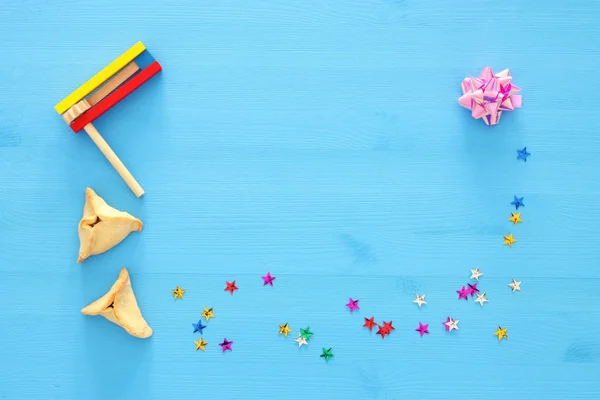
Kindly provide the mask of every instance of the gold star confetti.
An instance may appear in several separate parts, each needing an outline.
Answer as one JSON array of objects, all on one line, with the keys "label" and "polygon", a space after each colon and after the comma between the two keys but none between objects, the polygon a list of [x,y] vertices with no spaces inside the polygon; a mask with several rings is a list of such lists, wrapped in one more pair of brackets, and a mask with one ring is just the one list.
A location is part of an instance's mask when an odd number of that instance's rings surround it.
[{"label": "gold star confetti", "polygon": [[210,318],[214,318],[213,308],[208,309],[207,307],[204,307],[204,311],[201,313],[201,317],[205,317],[206,321],[209,321]]},{"label": "gold star confetti", "polygon": [[476,269],[470,269],[471,274],[470,279],[476,279],[478,282],[480,277],[484,274],[483,273],[479,271],[479,267],[476,267]]},{"label": "gold star confetti", "polygon": [[202,337],[199,340],[194,342],[194,343],[196,346],[196,351],[199,350],[205,351],[205,347],[208,343],[209,342],[205,342]]},{"label": "gold star confetti", "polygon": [[420,296],[417,292],[415,300],[412,302],[417,304],[419,308],[424,304],[428,304],[427,303],[425,300],[425,294],[421,295]]},{"label": "gold star confetti", "polygon": [[292,331],[290,327],[289,329],[288,323],[283,324],[285,325],[279,325],[280,328],[278,334],[283,334],[286,338],[288,334],[288,333]]},{"label": "gold star confetti", "polygon": [[512,292],[519,291],[521,291],[520,284],[521,286],[522,281],[517,281],[513,278],[512,282],[507,285],[512,288]]},{"label": "gold star confetti", "polygon": [[511,216],[509,219],[510,222],[513,222],[514,225],[517,225],[520,221],[521,223],[523,222],[520,216],[520,213],[517,213],[511,212]]},{"label": "gold star confetti", "polygon": [[184,297],[185,290],[180,288],[180,286],[177,286],[176,289],[172,290],[173,296],[174,294],[174,299],[180,298],[183,299]]},{"label": "gold star confetti", "polygon": [[503,236],[504,240],[504,245],[507,245],[512,248],[512,245],[518,241],[512,236],[512,233],[511,233],[507,236],[505,235]]},{"label": "gold star confetti", "polygon": [[499,326],[498,325],[498,330],[493,334],[496,335],[498,337],[498,341],[502,340],[504,338],[508,338],[507,332],[508,328],[502,328]]}]

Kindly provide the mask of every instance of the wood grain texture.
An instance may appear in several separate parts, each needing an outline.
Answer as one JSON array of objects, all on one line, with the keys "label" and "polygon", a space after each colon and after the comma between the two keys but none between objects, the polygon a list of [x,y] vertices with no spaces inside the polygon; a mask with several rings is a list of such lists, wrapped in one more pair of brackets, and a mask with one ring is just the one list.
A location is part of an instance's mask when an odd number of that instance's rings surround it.
[{"label": "wood grain texture", "polygon": [[[589,95],[599,83],[600,3],[590,0],[561,1],[271,0],[80,2],[69,0],[5,0],[0,8],[0,366],[0,399],[148,399],[182,398],[297,399],[437,399],[457,396],[496,399],[600,399],[600,285],[599,128],[596,103]],[[94,123],[147,192],[137,200],[86,135],[73,135],[51,107],[70,91],[139,39],[161,63],[164,70]],[[81,216],[85,186],[91,186],[112,205],[143,219],[145,230],[108,252],[77,265],[77,223]],[[499,126],[488,127],[457,105],[461,80],[488,65],[497,70],[509,67],[524,96],[523,108],[504,115]],[[140,308],[155,332],[149,341],[136,340],[102,318],[84,317],[78,311],[108,289],[123,266],[128,268]],[[480,285],[491,301],[482,308],[472,302],[457,302],[455,293],[477,265],[485,272]],[[214,306],[216,317],[205,331],[208,352],[194,352],[192,326],[204,306]],[[309,346],[298,349],[292,338],[277,337],[278,324],[288,322],[294,331],[309,325],[315,334]],[[395,333],[384,340],[361,328],[363,316],[394,321]],[[524,222],[515,228],[508,221],[513,193],[525,197]],[[449,315],[460,320],[460,331],[446,334],[441,323]],[[361,311],[350,316],[344,306],[348,297],[360,298]],[[428,305],[419,310],[412,302],[415,291],[427,293]],[[509,340],[499,343],[493,334],[498,324],[508,327]],[[234,341],[233,352],[222,355],[217,344],[225,337]],[[516,149],[527,146],[532,155],[526,164],[516,161]],[[502,246],[502,235],[512,231],[518,241],[512,250]],[[277,277],[274,288],[262,287],[260,276],[269,271]],[[173,301],[170,291],[178,284],[187,290],[184,301]],[[431,334],[421,339],[414,330],[419,321],[430,324]],[[333,347],[335,358],[326,364],[318,356],[322,347]],[[513,276],[523,281],[522,292],[512,294],[507,285]],[[222,290],[234,278],[240,290],[232,296]]]}]

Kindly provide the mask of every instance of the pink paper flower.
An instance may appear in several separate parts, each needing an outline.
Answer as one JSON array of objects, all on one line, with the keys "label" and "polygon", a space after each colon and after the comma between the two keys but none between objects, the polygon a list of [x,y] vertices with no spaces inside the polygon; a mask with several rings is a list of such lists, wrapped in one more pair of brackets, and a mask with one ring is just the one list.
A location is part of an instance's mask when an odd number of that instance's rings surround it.
[{"label": "pink paper flower", "polygon": [[521,91],[519,87],[511,83],[512,79],[510,75],[510,70],[506,69],[496,74],[495,75],[489,66],[484,68],[479,77],[468,77],[463,80],[461,84],[463,94],[459,99],[459,104],[464,107],[471,110],[473,118],[477,119],[482,118],[487,125],[494,125],[499,122],[503,111],[512,111],[517,108],[521,108],[522,96],[514,93]]}]

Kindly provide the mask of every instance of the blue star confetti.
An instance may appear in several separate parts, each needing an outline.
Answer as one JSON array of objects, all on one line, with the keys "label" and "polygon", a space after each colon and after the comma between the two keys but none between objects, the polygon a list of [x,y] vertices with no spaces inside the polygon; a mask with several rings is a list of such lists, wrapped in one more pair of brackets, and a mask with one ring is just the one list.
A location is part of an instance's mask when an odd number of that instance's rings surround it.
[{"label": "blue star confetti", "polygon": [[523,202],[524,197],[522,197],[518,198],[518,197],[514,195],[514,199],[513,202],[510,203],[512,206],[513,204],[518,211],[519,207],[523,207],[525,206]]},{"label": "blue star confetti", "polygon": [[527,161],[527,157],[531,155],[527,150],[525,146],[522,150],[516,150],[517,152],[517,160],[518,160],[522,159],[525,163]]},{"label": "blue star confetti", "polygon": [[193,323],[192,322],[193,329],[194,327],[193,333],[200,332],[198,333],[203,334],[203,329],[207,327],[201,324],[201,320],[199,320],[197,324]]}]

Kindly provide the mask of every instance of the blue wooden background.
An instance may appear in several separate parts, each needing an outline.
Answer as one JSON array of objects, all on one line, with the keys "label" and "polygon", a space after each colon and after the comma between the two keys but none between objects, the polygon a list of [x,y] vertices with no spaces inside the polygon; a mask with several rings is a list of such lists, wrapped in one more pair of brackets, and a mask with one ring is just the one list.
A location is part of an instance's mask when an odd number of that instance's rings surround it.
[{"label": "blue wooden background", "polygon": [[[592,0],[557,1],[338,0],[102,1],[3,0],[0,13],[0,398],[7,399],[391,399],[485,398],[490,399],[600,399],[600,292],[599,133],[597,89],[600,85],[600,3]],[[100,119],[96,125],[148,192],[142,199],[136,199],[85,134],[72,135],[52,106],[139,39],[163,65],[163,72]],[[111,204],[142,219],[146,227],[109,252],[77,265],[78,232],[86,185],[92,187]],[[477,75],[488,64],[497,71],[509,67],[524,96],[524,108],[504,115],[500,125],[488,127],[457,105],[462,77]],[[138,340],[99,317],[83,317],[79,310],[108,289],[123,266],[129,269],[140,307],[156,333],[150,340]],[[457,300],[456,292],[478,265],[484,273],[480,285],[491,300],[485,306]],[[206,353],[194,351],[192,327],[204,306],[214,307],[216,316],[205,329]],[[364,316],[393,321],[396,331],[384,340],[361,327]],[[523,223],[513,229],[508,220],[513,194],[524,196]],[[315,333],[308,347],[298,348],[292,338],[306,325]],[[449,315],[460,320],[458,332],[446,333],[441,322]],[[361,310],[351,315],[344,306],[349,297],[359,298]],[[421,309],[412,303],[415,291],[427,293],[428,304]],[[498,342],[493,334],[498,324],[508,328],[509,340]],[[287,339],[277,335],[278,325],[288,321],[294,332]],[[187,290],[184,301],[174,301],[170,291],[178,284]],[[527,163],[516,160],[516,149],[526,146],[532,154]],[[275,287],[263,287],[260,276],[269,271],[276,276]],[[430,324],[431,334],[422,338],[414,331],[419,321]],[[225,281],[235,279],[240,289],[233,297],[224,291]],[[234,341],[233,352],[221,353],[218,343],[225,337]],[[518,241],[512,249],[502,245],[502,235],[512,232]],[[513,277],[523,281],[522,291],[512,294],[507,285]],[[335,358],[325,364],[320,347],[332,347]]]}]

